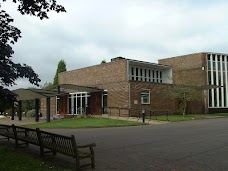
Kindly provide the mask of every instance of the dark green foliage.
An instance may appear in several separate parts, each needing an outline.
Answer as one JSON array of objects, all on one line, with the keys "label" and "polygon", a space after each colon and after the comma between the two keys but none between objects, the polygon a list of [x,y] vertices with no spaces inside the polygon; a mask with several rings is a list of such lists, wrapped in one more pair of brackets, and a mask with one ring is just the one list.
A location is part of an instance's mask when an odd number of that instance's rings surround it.
[{"label": "dark green foliage", "polygon": [[51,82],[47,83],[47,82],[42,86],[40,87],[43,89],[47,90],[51,90],[55,87],[53,87],[53,83]]},{"label": "dark green foliage", "polygon": [[25,112],[29,110],[35,109],[35,104],[34,100],[25,100],[27,101],[22,101],[22,111],[26,111]]},{"label": "dark green foliage", "polygon": [[[47,13],[51,11],[56,11],[57,13],[62,12],[66,12],[65,8],[63,6],[56,4],[56,0],[48,0],[50,1],[44,0],[13,0],[14,3],[18,3],[18,11],[23,15],[31,15],[39,17],[42,21],[43,18],[48,18],[48,17]],[[4,0],[2,1],[7,1],[5,0]]]},{"label": "dark green foliage", "polygon": [[101,63],[101,64],[106,63],[106,60],[102,60]]},{"label": "dark green foliage", "polygon": [[1,90],[0,93],[0,111],[1,113],[5,111],[7,109],[11,108],[12,106],[13,100],[10,95],[11,95],[11,93],[9,90],[9,95],[5,96],[2,94],[1,95]]},{"label": "dark green foliage", "polygon": [[[15,100],[15,96],[5,87],[11,86],[15,84],[16,79],[21,78],[27,78],[29,81],[31,83],[38,86],[40,81],[41,81],[38,76],[31,67],[25,64],[13,63],[12,58],[14,52],[11,46],[16,43],[21,36],[21,31],[17,28],[10,24],[14,21],[7,12],[1,9],[1,2],[0,5],[0,91],[1,103],[0,109],[4,103],[4,107],[8,101]],[[13,0],[13,2],[18,4],[18,10],[22,15],[27,14],[39,17],[41,19],[48,18],[47,12],[52,11],[61,12],[65,12],[65,8],[60,5],[57,5],[55,0],[48,0],[50,1],[42,0]],[[5,1],[7,0],[3,0],[3,2]]]},{"label": "dark green foliage", "polygon": [[66,66],[66,64],[64,60],[60,60],[58,64],[58,65],[54,79],[53,83],[53,87],[56,88],[58,84],[58,74],[62,72],[67,71]]}]

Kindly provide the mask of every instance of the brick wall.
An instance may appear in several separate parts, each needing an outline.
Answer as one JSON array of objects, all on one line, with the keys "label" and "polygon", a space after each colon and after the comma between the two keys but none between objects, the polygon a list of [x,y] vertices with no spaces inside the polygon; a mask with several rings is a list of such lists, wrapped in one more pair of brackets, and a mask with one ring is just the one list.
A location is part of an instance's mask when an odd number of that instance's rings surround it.
[{"label": "brick wall", "polygon": [[[195,85],[201,86],[202,85],[207,85],[207,76],[206,53],[195,53],[197,54],[192,54],[164,59],[159,60],[160,65],[161,64],[168,65],[172,66],[173,72],[173,82],[174,84]],[[204,113],[204,105],[203,92],[198,92],[202,94],[201,98],[196,102],[193,102],[189,103],[188,109],[187,113]]]},{"label": "brick wall", "polygon": [[125,59],[120,59],[122,60],[117,60],[107,63],[102,64],[74,70],[60,73],[59,76],[59,83],[62,84],[74,84],[84,86],[95,86],[101,84],[105,84],[115,82],[127,81],[127,60]]},{"label": "brick wall", "polygon": [[[173,113],[177,110],[176,106],[176,102],[168,97],[168,94],[170,90],[172,87],[173,86],[169,84],[149,83],[145,82],[141,82],[131,81],[130,83],[130,87],[131,93],[130,91],[131,103],[131,108],[138,108],[152,110],[168,110],[172,113]],[[149,89],[150,91],[150,104],[141,104],[141,95],[142,89]],[[134,100],[138,100],[138,104],[134,104]]]},{"label": "brick wall", "polygon": [[176,84],[180,84],[203,85],[207,85],[207,75],[206,70],[207,72],[206,63],[206,53],[195,53],[197,54],[192,54],[164,59],[159,60],[159,64],[168,65],[172,66],[173,72],[173,83]]},{"label": "brick wall", "polygon": [[[50,109],[51,115],[55,115],[56,113],[56,97],[51,97],[50,100]],[[41,98],[40,101],[40,111],[42,114],[42,116],[46,116],[46,98]]]},{"label": "brick wall", "polygon": [[108,95],[107,97],[108,107],[128,107],[129,105],[128,98],[129,100],[129,95],[128,91],[129,87],[129,83],[127,82],[115,82],[117,83],[112,83],[100,85],[97,85],[97,87],[102,89],[107,90]]}]

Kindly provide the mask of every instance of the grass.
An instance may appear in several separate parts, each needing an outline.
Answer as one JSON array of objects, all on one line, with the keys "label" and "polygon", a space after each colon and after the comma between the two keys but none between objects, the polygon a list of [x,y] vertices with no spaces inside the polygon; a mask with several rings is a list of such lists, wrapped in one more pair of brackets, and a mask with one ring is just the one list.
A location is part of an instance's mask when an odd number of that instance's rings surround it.
[{"label": "grass", "polygon": [[120,120],[109,119],[103,118],[75,118],[73,119],[65,119],[48,122],[35,124],[27,125],[30,127],[49,128],[90,128],[109,127],[113,127],[128,126],[133,126],[140,125],[144,124],[140,122],[135,122]]},{"label": "grass", "polygon": [[[168,116],[168,120],[172,122],[183,121],[195,120],[204,119],[212,118],[223,117],[228,117],[228,113],[221,113],[217,114],[206,114],[190,115],[185,115],[185,117],[182,116],[184,115],[170,115]],[[167,121],[167,116],[163,115],[164,116],[152,116],[151,118],[152,120]],[[149,118],[148,116],[147,118]]]},{"label": "grass", "polygon": [[69,171],[71,170],[60,167],[53,166],[53,164],[49,163],[47,163],[38,158],[35,158],[34,156],[20,152],[21,151],[15,151],[15,149],[13,149],[7,146],[1,145],[0,148],[0,158],[1,168],[0,170],[5,171],[48,171],[52,170],[53,171]]}]

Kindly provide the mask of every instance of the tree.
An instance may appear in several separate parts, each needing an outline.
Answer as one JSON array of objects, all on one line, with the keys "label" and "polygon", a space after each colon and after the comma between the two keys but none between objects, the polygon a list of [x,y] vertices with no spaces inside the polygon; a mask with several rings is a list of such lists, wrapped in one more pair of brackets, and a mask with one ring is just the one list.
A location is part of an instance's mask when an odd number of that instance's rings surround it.
[{"label": "tree", "polygon": [[179,109],[182,113],[184,117],[185,116],[188,103],[194,101],[196,101],[200,99],[202,89],[199,88],[201,87],[196,86],[178,85],[174,85],[174,86],[171,90],[169,94],[169,97],[172,99],[178,100],[179,104],[180,102]]},{"label": "tree", "polygon": [[106,63],[106,60],[102,60],[101,63],[101,64]]},{"label": "tree", "polygon": [[27,101],[22,101],[22,111],[28,112],[26,111],[30,110],[35,109],[35,104],[34,100],[25,100]]},{"label": "tree", "polygon": [[43,86],[41,86],[42,89],[49,90],[53,89],[53,83],[51,82],[48,83],[47,81]]},{"label": "tree", "polygon": [[[1,101],[0,105],[5,104],[5,102],[15,100],[15,96],[7,87],[15,85],[15,80],[19,78],[27,78],[29,81],[31,83],[38,86],[40,81],[41,81],[38,76],[31,67],[25,64],[13,63],[12,58],[14,52],[11,46],[16,43],[21,36],[21,31],[17,28],[10,24],[14,21],[7,12],[1,9],[1,2],[0,5],[0,93]],[[56,4],[56,0],[48,0],[50,1],[42,0],[13,0],[14,3],[18,3],[18,11],[23,15],[30,15],[39,17],[41,20],[45,18],[48,19],[47,13],[51,11],[62,12],[66,12],[63,6]],[[3,0],[3,2],[7,0]]]},{"label": "tree", "polygon": [[60,60],[58,64],[58,65],[54,79],[53,83],[53,87],[56,88],[58,85],[58,74],[62,72],[67,71],[66,66],[66,64],[64,60]]}]

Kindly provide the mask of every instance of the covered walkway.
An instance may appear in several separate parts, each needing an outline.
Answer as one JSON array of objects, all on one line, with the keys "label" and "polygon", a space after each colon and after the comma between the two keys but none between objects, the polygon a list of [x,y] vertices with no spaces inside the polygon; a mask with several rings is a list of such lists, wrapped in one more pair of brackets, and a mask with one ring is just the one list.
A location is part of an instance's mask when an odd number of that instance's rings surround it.
[{"label": "covered walkway", "polygon": [[[39,120],[39,111],[40,105],[39,105],[41,97],[42,98],[46,98],[46,121],[49,122],[50,122],[51,118],[50,109],[50,98],[52,97],[61,96],[65,96],[69,95],[69,93],[80,91],[83,91],[91,93],[97,92],[101,92],[104,90],[94,87],[83,86],[68,84],[60,84],[62,85],[58,85],[58,89],[51,90],[39,89],[32,88],[28,89],[18,89],[11,91],[16,95],[18,103],[18,109],[19,107],[18,113],[18,117],[20,122],[22,119],[22,106],[21,102],[27,100],[35,100],[35,122],[38,122]],[[11,120],[14,120],[15,112],[14,105],[13,103],[12,111]],[[65,103],[61,105],[67,105]]]}]

